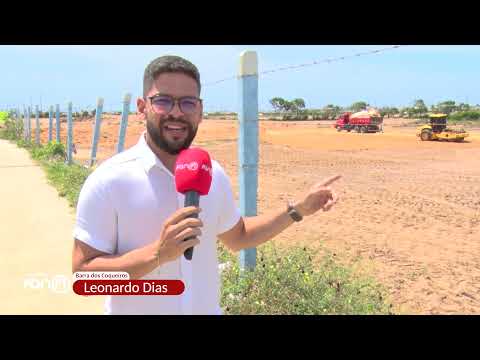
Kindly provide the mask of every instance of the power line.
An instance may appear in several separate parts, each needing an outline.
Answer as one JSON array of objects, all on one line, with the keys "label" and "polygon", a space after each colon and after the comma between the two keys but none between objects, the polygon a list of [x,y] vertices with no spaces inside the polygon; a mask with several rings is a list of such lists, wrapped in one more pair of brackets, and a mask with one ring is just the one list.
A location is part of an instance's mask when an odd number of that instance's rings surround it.
[{"label": "power line", "polygon": [[[300,64],[298,65],[284,66],[277,68],[260,72],[259,71],[259,76],[267,74],[299,68],[312,66],[324,63],[330,63],[340,61],[347,59],[356,57],[369,55],[376,54],[390,50],[397,49],[406,45],[395,45],[384,48],[378,49],[357,53],[352,55],[342,56],[334,58],[330,58],[319,60],[314,61],[309,63]],[[201,86],[208,86],[217,84],[225,81],[232,80],[237,78],[237,76],[231,76],[226,78],[204,84]]]}]

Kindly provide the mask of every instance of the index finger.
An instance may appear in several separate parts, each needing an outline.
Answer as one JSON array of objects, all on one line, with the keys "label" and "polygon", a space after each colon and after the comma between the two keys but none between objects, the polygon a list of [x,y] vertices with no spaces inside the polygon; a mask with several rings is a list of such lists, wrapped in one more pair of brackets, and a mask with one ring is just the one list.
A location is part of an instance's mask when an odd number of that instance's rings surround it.
[{"label": "index finger", "polygon": [[328,186],[342,177],[342,175],[337,175],[332,177],[331,177],[327,179],[327,180],[323,182],[323,186]]},{"label": "index finger", "polygon": [[198,214],[201,211],[199,207],[191,206],[187,206],[189,207],[185,207],[178,210],[173,214],[165,221],[165,225],[172,225],[176,224],[182,220],[194,214]]}]

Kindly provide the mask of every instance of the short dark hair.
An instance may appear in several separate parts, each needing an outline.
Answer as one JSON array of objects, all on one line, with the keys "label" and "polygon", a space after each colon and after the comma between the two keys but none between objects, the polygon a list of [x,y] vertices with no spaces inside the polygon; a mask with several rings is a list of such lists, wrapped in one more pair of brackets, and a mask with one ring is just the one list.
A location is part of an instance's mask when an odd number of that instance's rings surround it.
[{"label": "short dark hair", "polygon": [[201,88],[199,71],[195,65],[189,61],[183,58],[178,56],[166,55],[155,59],[147,66],[144,73],[143,86],[143,93],[144,98],[150,90],[156,78],[162,73],[174,73],[176,72],[185,74],[191,77],[197,82],[199,93],[200,93]]}]

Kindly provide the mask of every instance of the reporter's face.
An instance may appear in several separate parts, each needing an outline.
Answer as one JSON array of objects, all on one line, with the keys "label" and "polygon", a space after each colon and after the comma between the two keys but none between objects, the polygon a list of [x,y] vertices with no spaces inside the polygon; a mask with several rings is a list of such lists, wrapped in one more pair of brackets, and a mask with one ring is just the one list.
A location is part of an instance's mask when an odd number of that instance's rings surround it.
[{"label": "reporter's face", "polygon": [[182,150],[190,146],[195,137],[202,118],[202,104],[198,97],[198,87],[196,81],[187,75],[180,73],[162,73],[156,79],[145,99],[139,99],[137,103],[139,111],[145,115],[146,120],[147,132],[154,143],[161,149],[172,155],[178,154]]}]

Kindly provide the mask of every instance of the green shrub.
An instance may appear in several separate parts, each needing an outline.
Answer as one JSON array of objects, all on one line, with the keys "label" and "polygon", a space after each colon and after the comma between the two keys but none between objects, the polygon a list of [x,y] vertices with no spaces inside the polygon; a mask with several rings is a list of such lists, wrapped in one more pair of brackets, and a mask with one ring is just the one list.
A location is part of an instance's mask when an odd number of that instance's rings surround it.
[{"label": "green shrub", "polygon": [[18,147],[27,149],[31,149],[32,145],[32,143],[26,141],[22,138],[18,138],[20,139],[17,139],[16,143]]},{"label": "green shrub", "polygon": [[20,120],[17,124],[17,121],[11,118],[6,118],[1,129],[0,130],[0,138],[6,139],[9,140],[14,140],[18,139],[22,136],[23,132],[23,124]]},{"label": "green shrub", "polygon": [[222,272],[222,281],[221,304],[225,314],[263,314],[267,315],[286,314],[388,314],[391,306],[386,301],[385,290],[371,280],[366,278],[355,277],[348,268],[338,265],[330,255],[325,255],[317,266],[312,262],[315,254],[311,249],[294,247],[279,252],[270,242],[258,248],[257,257],[257,265],[254,271],[248,271],[241,273],[237,258],[227,252],[220,246],[219,261],[232,264]]},{"label": "green shrub", "polygon": [[77,164],[73,164],[69,165],[63,162],[57,161],[45,164],[47,174],[47,179],[57,188],[59,195],[66,198],[72,207],[76,207],[78,201],[78,197],[82,186],[86,179],[90,174],[92,170]]},{"label": "green shrub", "polygon": [[[31,142],[27,142],[21,137],[16,137],[8,128],[1,132],[2,137],[11,140],[15,140],[18,147],[27,149],[31,154],[32,158],[40,163],[47,173],[47,178],[58,191],[60,196],[65,197],[73,208],[76,206],[81,188],[86,179],[93,170],[74,163],[70,165],[65,163],[66,153],[66,149],[64,144],[54,141],[45,145],[37,145]],[[10,137],[4,136],[9,135]]]},{"label": "green shrub", "polygon": [[457,112],[449,115],[449,120],[454,121],[479,121],[480,119],[480,111],[476,111],[472,110],[472,111]]},{"label": "green shrub", "polygon": [[40,162],[47,174],[47,178],[58,191],[59,195],[66,198],[71,206],[75,207],[77,203],[79,194],[84,182],[92,170],[74,163],[70,165],[65,163],[66,153],[66,149],[64,144],[54,141],[46,145],[37,145],[21,140],[17,140],[17,145],[30,151],[32,158]]},{"label": "green shrub", "polygon": [[9,117],[9,113],[5,111],[1,111],[3,112],[0,112],[0,125],[4,124],[5,122]]},{"label": "green shrub", "polygon": [[57,141],[53,141],[45,145],[35,146],[32,149],[32,158],[39,160],[45,160],[50,161],[48,160],[60,161],[64,160],[66,156],[66,149],[64,144],[56,142]]}]

